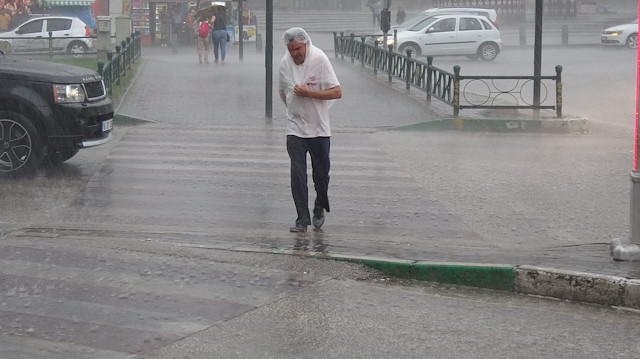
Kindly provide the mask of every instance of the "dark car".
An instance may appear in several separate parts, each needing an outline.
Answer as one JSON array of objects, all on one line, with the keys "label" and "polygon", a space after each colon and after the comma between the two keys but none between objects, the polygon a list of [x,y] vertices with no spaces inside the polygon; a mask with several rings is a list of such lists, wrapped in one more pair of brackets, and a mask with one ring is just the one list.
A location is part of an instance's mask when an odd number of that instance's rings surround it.
[{"label": "dark car", "polygon": [[100,75],[92,70],[65,64],[19,59],[7,57],[0,51],[0,173],[14,173],[39,167],[43,160],[54,162],[63,162],[74,156],[80,149],[104,144],[110,140],[114,113],[112,101],[107,97],[104,84]]}]

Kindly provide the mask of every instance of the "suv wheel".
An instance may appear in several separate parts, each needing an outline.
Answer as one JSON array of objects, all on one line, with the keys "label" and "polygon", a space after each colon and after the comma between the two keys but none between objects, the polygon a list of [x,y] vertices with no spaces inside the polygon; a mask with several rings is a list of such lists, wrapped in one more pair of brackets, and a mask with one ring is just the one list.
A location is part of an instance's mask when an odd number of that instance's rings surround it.
[{"label": "suv wheel", "polygon": [[419,46],[417,44],[413,43],[405,43],[399,47],[399,52],[405,55],[408,50],[411,50],[412,57],[417,57],[421,55],[421,51]]},{"label": "suv wheel", "polygon": [[22,171],[34,169],[38,167],[42,158],[42,147],[40,137],[36,129],[33,124],[20,114],[12,112],[0,112],[0,173],[14,173],[18,171]]},{"label": "suv wheel", "polygon": [[69,45],[67,50],[69,54],[76,55],[80,55],[86,53],[88,49],[87,45],[84,42],[80,41],[74,41],[69,44]]},{"label": "suv wheel", "polygon": [[494,60],[497,56],[499,51],[497,46],[493,43],[486,43],[481,45],[478,51],[478,54],[481,59],[485,61],[490,61]]}]

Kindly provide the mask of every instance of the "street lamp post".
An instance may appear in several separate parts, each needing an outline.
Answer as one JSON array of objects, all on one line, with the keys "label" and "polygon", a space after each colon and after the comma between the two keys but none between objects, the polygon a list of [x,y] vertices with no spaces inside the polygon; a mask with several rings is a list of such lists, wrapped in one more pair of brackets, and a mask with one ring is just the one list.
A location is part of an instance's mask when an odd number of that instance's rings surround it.
[{"label": "street lamp post", "polygon": [[[631,201],[630,212],[631,228],[630,245],[623,245],[620,240],[616,238],[611,241],[611,252],[615,260],[630,261],[640,261],[640,160],[639,156],[640,138],[639,134],[640,128],[639,118],[640,102],[640,46],[636,54],[636,109],[635,113],[634,152],[634,159],[633,170],[631,174]],[[640,11],[640,2],[638,2],[638,8]],[[640,21],[640,12],[638,12],[638,17]]]}]

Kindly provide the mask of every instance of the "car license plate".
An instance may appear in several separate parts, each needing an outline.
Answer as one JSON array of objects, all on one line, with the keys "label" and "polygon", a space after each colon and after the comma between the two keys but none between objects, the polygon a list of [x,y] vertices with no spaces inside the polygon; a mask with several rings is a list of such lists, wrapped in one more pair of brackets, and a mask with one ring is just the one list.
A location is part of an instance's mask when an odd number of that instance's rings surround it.
[{"label": "car license plate", "polygon": [[102,124],[102,132],[106,132],[112,130],[113,126],[113,119],[108,119],[110,120],[103,121]]}]

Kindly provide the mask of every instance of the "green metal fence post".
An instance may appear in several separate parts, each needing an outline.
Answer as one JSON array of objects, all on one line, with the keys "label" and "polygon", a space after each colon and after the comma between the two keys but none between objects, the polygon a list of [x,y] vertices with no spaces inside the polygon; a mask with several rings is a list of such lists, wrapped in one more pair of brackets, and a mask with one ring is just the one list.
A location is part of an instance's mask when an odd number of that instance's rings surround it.
[{"label": "green metal fence post", "polygon": [[353,33],[351,33],[350,38],[350,50],[351,62],[353,65],[354,61],[354,56],[355,38],[355,34]]},{"label": "green metal fence post", "polygon": [[107,80],[109,88],[108,92],[110,96],[112,95],[113,81],[113,71],[114,67],[113,62],[114,53],[112,52],[108,52],[107,55],[107,66],[109,67],[110,73],[108,74],[108,78]]},{"label": "green metal fence post", "polygon": [[454,68],[454,88],[453,101],[454,117],[458,117],[459,116],[460,106],[460,78],[459,80],[460,74],[460,69],[461,69],[459,65],[455,65]]},{"label": "green metal fence post", "polygon": [[120,67],[121,57],[121,49],[120,45],[116,45],[115,47],[116,53],[114,57],[113,61],[115,65],[113,69],[113,70],[117,77],[116,78],[116,84],[120,86],[120,77],[121,71]]},{"label": "green metal fence post", "polygon": [[428,56],[427,59],[427,77],[426,81],[427,83],[426,85],[427,103],[431,104],[431,95],[433,78],[432,77],[432,72],[431,68],[433,63],[433,56]]},{"label": "green metal fence post", "polygon": [[378,40],[375,40],[374,43],[373,62],[374,76],[377,76],[378,68],[377,69],[378,49],[378,44],[379,44]]},{"label": "green metal fence post", "polygon": [[364,68],[365,62],[365,36],[361,36],[361,47],[360,51],[361,61],[361,67]]},{"label": "green metal fence post", "polygon": [[121,42],[122,60],[122,76],[125,76],[126,74],[127,62],[127,52],[126,41],[122,40]]},{"label": "green metal fence post", "polygon": [[411,72],[411,55],[412,51],[408,49],[406,53],[407,57],[405,64],[405,77],[406,75],[405,82],[405,89],[406,91],[410,91],[410,87],[411,75],[410,70]]},{"label": "green metal fence post", "polygon": [[340,42],[339,44],[340,48],[339,50],[341,55],[341,59],[344,60],[344,32],[340,32]]},{"label": "green metal fence post", "polygon": [[391,83],[392,81],[392,66],[393,62],[392,57],[393,51],[392,53],[393,47],[393,45],[388,45],[388,50],[389,50],[387,54],[388,58],[388,69],[387,67],[388,73],[388,82]]},{"label": "green metal fence post", "polygon": [[563,88],[562,80],[561,76],[563,68],[560,64],[555,67],[556,73],[556,110],[557,118],[561,118],[563,117],[562,112],[562,86]]}]

